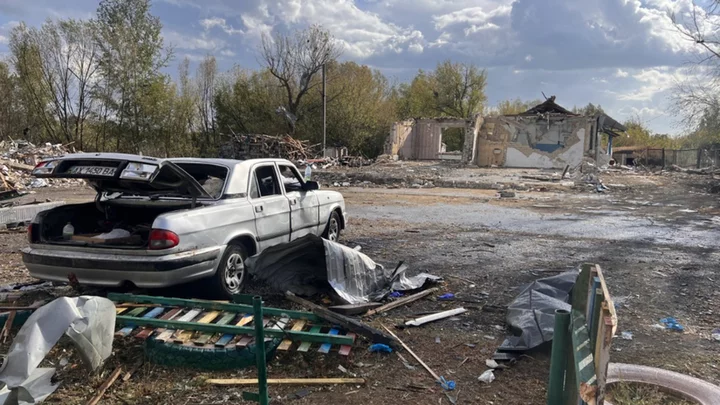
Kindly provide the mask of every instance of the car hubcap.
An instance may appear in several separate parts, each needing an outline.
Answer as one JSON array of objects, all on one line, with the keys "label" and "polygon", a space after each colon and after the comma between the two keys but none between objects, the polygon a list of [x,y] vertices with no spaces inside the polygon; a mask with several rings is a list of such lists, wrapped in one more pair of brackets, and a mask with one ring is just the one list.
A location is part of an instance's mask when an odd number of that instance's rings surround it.
[{"label": "car hubcap", "polygon": [[329,224],[328,239],[331,241],[337,241],[339,233],[339,225],[336,219],[332,218],[331,219]]},{"label": "car hubcap", "polygon": [[244,262],[242,257],[240,254],[234,253],[227,260],[225,268],[225,282],[228,290],[233,293],[239,292],[244,276]]}]

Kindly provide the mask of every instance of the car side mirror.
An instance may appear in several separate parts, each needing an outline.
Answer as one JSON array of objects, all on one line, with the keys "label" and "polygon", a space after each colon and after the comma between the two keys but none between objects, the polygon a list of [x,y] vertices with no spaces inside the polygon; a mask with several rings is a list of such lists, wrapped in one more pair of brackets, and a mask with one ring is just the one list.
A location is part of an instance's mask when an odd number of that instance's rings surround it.
[{"label": "car side mirror", "polygon": [[320,187],[319,188],[319,183],[315,181],[308,181],[303,184],[303,190],[306,191],[318,190]]}]

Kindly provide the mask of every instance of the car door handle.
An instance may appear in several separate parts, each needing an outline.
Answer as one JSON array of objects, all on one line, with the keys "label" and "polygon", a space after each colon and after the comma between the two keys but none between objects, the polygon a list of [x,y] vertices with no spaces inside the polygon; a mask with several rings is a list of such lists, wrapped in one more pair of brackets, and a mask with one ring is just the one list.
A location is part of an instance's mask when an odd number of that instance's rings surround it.
[{"label": "car door handle", "polygon": [[259,213],[262,212],[263,212],[263,206],[261,205],[257,205],[259,206],[255,206],[255,212]]},{"label": "car door handle", "polygon": [[290,199],[290,205],[296,205],[297,203],[297,199]]}]

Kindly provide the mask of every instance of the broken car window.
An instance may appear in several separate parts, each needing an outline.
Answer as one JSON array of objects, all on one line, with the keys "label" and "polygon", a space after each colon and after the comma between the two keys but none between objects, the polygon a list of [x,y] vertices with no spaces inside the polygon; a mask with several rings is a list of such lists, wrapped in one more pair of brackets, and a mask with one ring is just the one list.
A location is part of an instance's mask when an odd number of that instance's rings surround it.
[{"label": "broken car window", "polygon": [[296,170],[294,170],[289,166],[280,165],[279,167],[283,182],[286,192],[297,191],[302,191],[303,189],[302,182],[300,177]]},{"label": "broken car window", "polygon": [[223,191],[228,172],[228,169],[224,167],[215,165],[194,163],[175,163],[181,168],[193,177],[211,197],[216,199],[220,197]]},{"label": "broken car window", "polygon": [[260,197],[264,197],[274,195],[282,195],[282,192],[276,174],[274,166],[262,166],[255,169],[255,178],[259,191]]}]

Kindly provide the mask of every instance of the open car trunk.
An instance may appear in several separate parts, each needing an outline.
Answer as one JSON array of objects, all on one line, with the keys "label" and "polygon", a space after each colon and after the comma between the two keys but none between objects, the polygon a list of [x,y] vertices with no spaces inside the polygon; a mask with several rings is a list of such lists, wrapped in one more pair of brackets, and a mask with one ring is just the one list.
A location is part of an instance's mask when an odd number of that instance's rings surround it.
[{"label": "open car trunk", "polygon": [[[163,200],[159,201],[118,199],[109,201],[62,206],[40,213],[36,224],[32,230],[33,243],[59,244],[73,246],[82,246],[102,248],[146,248],[153,222],[157,216],[172,211],[191,208],[194,204],[190,201],[173,201]],[[68,239],[63,238],[63,228],[70,222],[74,229],[74,235]]]}]

